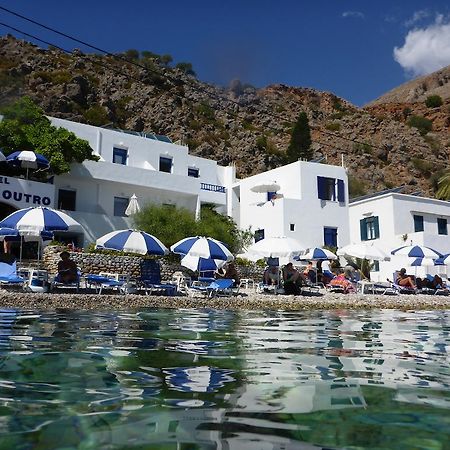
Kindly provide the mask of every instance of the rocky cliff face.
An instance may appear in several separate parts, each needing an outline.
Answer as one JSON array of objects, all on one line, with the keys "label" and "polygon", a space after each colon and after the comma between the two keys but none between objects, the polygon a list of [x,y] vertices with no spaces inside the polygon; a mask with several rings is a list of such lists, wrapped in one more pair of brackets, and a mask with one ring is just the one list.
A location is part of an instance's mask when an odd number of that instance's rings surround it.
[{"label": "rocky cliff face", "polygon": [[[315,158],[324,157],[330,163],[341,163],[342,158],[349,171],[352,193],[356,195],[406,184],[410,191],[421,190],[424,194],[433,195],[436,180],[448,163],[450,151],[449,124],[449,99],[441,108],[429,110],[421,103],[378,105],[360,109],[331,93],[276,84],[259,90],[235,81],[227,90],[207,84],[179,70],[165,66],[150,58],[144,58],[131,64],[111,56],[103,56],[75,51],[69,55],[55,49],[43,50],[29,43],[9,36],[0,39],[0,104],[4,104],[24,95],[30,95],[49,115],[97,125],[113,124],[117,128],[168,135],[174,141],[180,140],[189,145],[192,154],[217,160],[222,166],[234,162],[239,176],[247,176],[282,165],[293,125],[300,111],[306,111],[311,125]],[[432,121],[433,130],[424,136],[415,128],[408,125],[408,116],[421,113]]]}]

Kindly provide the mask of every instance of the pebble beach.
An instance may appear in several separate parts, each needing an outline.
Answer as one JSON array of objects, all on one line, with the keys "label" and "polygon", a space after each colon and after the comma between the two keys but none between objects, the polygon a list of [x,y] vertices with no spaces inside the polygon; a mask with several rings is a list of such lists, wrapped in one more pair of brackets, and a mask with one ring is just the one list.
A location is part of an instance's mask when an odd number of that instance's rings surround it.
[{"label": "pebble beach", "polygon": [[438,295],[401,295],[337,294],[325,292],[318,295],[302,296],[274,295],[263,293],[257,293],[253,290],[243,290],[238,296],[213,298],[178,296],[173,297],[129,294],[125,295],[109,294],[59,293],[27,293],[19,291],[0,290],[0,308],[7,308],[52,310],[59,309],[98,310],[119,310],[143,308],[205,308],[239,310],[270,310],[343,309],[388,309],[413,310],[450,309],[450,296]]}]

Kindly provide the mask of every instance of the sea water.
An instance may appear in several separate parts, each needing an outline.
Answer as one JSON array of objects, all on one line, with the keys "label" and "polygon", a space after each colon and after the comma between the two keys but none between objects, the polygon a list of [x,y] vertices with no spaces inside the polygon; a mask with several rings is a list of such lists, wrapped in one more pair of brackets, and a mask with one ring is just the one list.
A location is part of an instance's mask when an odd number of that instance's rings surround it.
[{"label": "sea water", "polygon": [[444,450],[450,448],[450,311],[437,311],[347,310],[292,312],[280,311],[176,310],[157,309],[101,312],[68,310],[44,311],[3,309],[0,314],[0,449],[7,449],[267,449],[429,449]]}]

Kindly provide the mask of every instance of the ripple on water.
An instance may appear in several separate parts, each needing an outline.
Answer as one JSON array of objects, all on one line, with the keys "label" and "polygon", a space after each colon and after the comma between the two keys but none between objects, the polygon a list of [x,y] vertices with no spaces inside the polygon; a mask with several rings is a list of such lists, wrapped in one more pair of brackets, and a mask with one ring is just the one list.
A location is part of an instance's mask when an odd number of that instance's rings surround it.
[{"label": "ripple on water", "polygon": [[86,448],[176,448],[183,444],[207,448],[293,448],[444,449],[450,439],[450,369],[448,364],[450,344],[450,313],[446,311],[309,311],[305,312],[201,310],[152,310],[109,312],[11,310],[0,311],[0,448],[30,448],[38,442],[41,448],[71,447]]}]

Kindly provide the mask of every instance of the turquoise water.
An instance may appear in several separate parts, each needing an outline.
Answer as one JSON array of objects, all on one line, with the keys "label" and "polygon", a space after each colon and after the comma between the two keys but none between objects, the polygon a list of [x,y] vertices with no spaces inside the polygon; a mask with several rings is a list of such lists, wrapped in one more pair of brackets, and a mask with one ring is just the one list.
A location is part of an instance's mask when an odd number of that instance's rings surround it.
[{"label": "turquoise water", "polygon": [[450,311],[312,311],[306,312],[190,310],[148,310],[120,312],[1,310],[0,318],[0,449],[197,449],[406,449],[450,449]]}]

